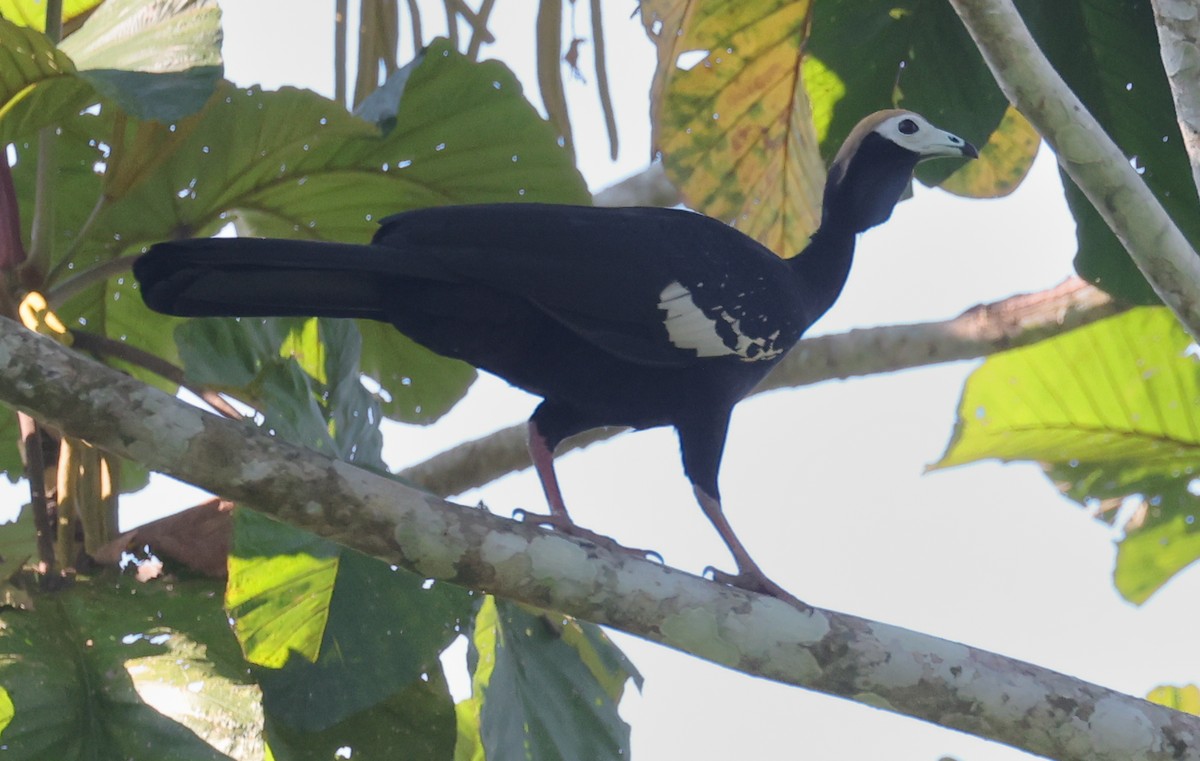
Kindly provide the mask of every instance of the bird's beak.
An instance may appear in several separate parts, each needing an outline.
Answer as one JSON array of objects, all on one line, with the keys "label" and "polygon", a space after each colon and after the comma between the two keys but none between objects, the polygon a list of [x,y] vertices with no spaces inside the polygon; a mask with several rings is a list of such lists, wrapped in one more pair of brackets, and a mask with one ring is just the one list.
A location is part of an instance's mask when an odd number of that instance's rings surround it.
[{"label": "bird's beak", "polygon": [[939,130],[937,137],[929,142],[921,152],[921,159],[940,157],[964,157],[975,159],[979,156],[978,150],[970,143],[958,136],[948,132]]}]

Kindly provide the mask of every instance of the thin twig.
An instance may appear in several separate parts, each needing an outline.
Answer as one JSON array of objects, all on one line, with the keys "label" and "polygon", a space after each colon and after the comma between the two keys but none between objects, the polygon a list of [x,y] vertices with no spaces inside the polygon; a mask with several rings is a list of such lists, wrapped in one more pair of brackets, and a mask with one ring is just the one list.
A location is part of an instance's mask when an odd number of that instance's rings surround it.
[{"label": "thin twig", "polygon": [[457,7],[459,3],[454,0],[443,0],[448,29],[447,33],[449,42],[452,48],[457,50],[459,45],[458,14]]},{"label": "thin twig", "polygon": [[477,60],[482,44],[494,42],[494,37],[487,28],[488,19],[496,0],[483,0],[480,9],[477,14],[466,16],[472,27],[472,35],[468,44],[467,57],[471,60]]},{"label": "thin twig", "polygon": [[39,570],[43,577],[43,584],[53,584],[53,580],[57,575],[57,565],[55,555],[55,539],[54,524],[49,513],[49,508],[45,477],[45,466],[42,447],[42,433],[39,425],[33,417],[25,412],[17,411],[18,420],[25,463],[26,477],[29,483],[31,505],[36,531],[36,542],[41,566]]},{"label": "thin twig", "polygon": [[211,406],[215,411],[233,420],[243,420],[244,416],[217,392],[211,389],[193,384],[187,381],[183,370],[161,358],[123,342],[118,341],[90,332],[75,330],[71,331],[73,347],[97,355],[118,359],[147,370],[190,391]]},{"label": "thin twig", "polygon": [[53,265],[45,279],[47,283],[53,283],[68,266],[89,234],[97,219],[109,200],[107,194],[101,193],[92,208],[87,218],[57,264]]},{"label": "thin twig", "polygon": [[335,31],[334,50],[335,86],[334,100],[343,106],[347,105],[347,68],[348,0],[336,0],[335,9]]},{"label": "thin twig", "polygon": [[597,81],[597,89],[605,120],[606,128],[610,144],[610,159],[617,160],[619,143],[615,114],[608,82],[605,55],[605,45],[602,19],[601,0],[591,0],[590,9],[594,56],[594,65]]},{"label": "thin twig", "polygon": [[420,53],[424,48],[423,35],[422,31],[420,9],[416,0],[407,0],[407,4],[410,14],[414,48],[414,55]]}]

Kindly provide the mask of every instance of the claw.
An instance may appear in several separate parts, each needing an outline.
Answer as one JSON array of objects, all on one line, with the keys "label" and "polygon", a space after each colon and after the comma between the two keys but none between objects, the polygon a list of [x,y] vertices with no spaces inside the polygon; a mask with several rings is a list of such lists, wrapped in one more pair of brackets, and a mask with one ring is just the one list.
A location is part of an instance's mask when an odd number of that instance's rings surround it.
[{"label": "claw", "polygon": [[665,564],[661,555],[657,551],[625,547],[610,537],[602,535],[577,525],[566,515],[532,513],[518,507],[513,513],[513,518],[523,522],[542,527],[576,538],[618,553],[628,554],[655,562],[661,565]]},{"label": "claw", "polygon": [[704,570],[703,575],[719,583],[729,586],[774,597],[806,613],[812,611],[812,607],[800,600],[767,577],[760,571],[743,571],[735,575],[721,571],[712,566],[708,566]]}]

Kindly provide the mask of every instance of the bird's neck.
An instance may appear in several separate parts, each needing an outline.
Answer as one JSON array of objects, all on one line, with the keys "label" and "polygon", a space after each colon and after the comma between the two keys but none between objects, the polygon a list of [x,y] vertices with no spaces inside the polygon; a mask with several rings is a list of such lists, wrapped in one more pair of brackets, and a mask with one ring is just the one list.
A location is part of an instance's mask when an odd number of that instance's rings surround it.
[{"label": "bird's neck", "polygon": [[828,220],[812,236],[809,243],[803,251],[789,260],[798,285],[805,295],[806,321],[810,324],[814,322],[828,310],[838,298],[847,280],[851,267],[856,240],[856,233],[852,227],[833,224],[828,224]]}]

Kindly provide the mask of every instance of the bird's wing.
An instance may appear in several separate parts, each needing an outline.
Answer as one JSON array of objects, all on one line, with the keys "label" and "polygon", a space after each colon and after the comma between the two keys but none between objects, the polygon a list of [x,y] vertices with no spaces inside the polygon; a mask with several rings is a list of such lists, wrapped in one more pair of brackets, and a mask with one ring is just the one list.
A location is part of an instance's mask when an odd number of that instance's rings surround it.
[{"label": "bird's wing", "polygon": [[522,205],[439,207],[400,214],[385,219],[373,243],[397,249],[414,275],[467,282],[522,298],[590,343],[614,355],[640,364],[684,366],[704,357],[726,357],[747,362],[775,359],[787,350],[807,326],[789,267],[759,244],[720,222],[687,211],[645,208],[612,209],[532,204]]}]

